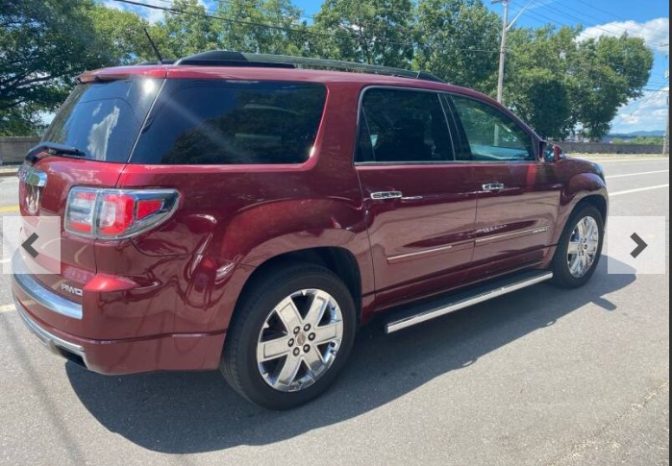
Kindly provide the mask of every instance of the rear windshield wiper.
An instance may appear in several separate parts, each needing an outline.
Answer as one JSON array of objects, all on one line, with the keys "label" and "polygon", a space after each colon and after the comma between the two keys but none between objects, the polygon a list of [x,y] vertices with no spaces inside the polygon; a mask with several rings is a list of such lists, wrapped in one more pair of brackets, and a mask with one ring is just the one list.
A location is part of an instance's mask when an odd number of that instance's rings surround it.
[{"label": "rear windshield wiper", "polygon": [[34,163],[37,159],[38,154],[45,152],[51,155],[58,155],[76,157],[86,157],[87,153],[75,147],[48,141],[46,142],[42,142],[30,149],[26,156],[26,160]]}]

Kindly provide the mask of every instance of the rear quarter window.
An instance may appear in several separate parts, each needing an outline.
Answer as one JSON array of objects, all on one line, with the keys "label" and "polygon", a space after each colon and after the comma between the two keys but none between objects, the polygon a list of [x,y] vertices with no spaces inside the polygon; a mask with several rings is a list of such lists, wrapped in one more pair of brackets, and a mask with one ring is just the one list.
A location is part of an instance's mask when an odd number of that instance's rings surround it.
[{"label": "rear quarter window", "polygon": [[61,107],[44,136],[42,141],[53,142],[74,147],[82,151],[87,159],[111,162],[127,162],[132,148],[151,105],[156,97],[161,81],[149,79],[128,79],[78,85]]},{"label": "rear quarter window", "polygon": [[307,160],[315,140],[324,106],[326,89],[322,84],[307,83],[205,80],[168,80],[145,126],[132,157],[132,163],[162,164],[286,164],[301,163]]}]

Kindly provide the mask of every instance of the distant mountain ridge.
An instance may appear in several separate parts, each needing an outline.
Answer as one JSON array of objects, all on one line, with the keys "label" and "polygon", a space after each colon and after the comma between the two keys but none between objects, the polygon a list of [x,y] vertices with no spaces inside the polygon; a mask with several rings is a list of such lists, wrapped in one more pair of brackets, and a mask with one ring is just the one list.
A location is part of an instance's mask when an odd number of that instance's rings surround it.
[{"label": "distant mountain ridge", "polygon": [[652,130],[650,131],[637,131],[626,133],[612,133],[607,135],[607,138],[624,138],[647,137],[663,137],[666,131],[662,130]]}]

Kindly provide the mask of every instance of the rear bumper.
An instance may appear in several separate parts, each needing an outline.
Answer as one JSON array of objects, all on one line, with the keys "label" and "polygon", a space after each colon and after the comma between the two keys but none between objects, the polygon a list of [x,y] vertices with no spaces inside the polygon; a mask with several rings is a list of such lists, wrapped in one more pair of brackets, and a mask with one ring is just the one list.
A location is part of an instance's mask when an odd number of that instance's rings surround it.
[{"label": "rear bumper", "polygon": [[[41,313],[52,312],[63,315],[57,309],[49,307],[54,300],[63,299],[37,283],[29,288],[25,286],[27,276],[13,275],[12,290],[17,310],[28,329],[52,352],[79,364],[96,373],[115,375],[165,370],[210,370],[218,367],[224,340],[225,333],[211,334],[172,334],[130,339],[99,340],[79,337],[62,331],[45,323],[31,312],[31,308],[39,308]],[[82,312],[81,319],[86,319],[86,315]]]},{"label": "rear bumper", "polygon": [[83,347],[75,343],[63,339],[51,333],[36,322],[27,312],[21,303],[14,299],[16,310],[26,326],[34,335],[38,337],[39,341],[46,346],[50,352],[60,355],[64,355],[69,354],[81,360],[81,364],[86,366],[85,352]]}]

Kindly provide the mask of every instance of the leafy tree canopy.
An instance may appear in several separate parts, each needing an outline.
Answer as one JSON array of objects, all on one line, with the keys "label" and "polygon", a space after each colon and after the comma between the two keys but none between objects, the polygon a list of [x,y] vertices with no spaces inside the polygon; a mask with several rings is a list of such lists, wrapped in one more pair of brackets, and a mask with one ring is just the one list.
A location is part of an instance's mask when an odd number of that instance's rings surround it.
[{"label": "leafy tree canopy", "polygon": [[[41,113],[53,111],[72,88],[74,77],[86,69],[157,60],[143,30],[147,29],[165,58],[176,58],[207,50],[219,49],[320,57],[427,70],[452,83],[470,87],[494,96],[497,77],[500,19],[479,0],[325,0],[311,25],[291,0],[230,0],[218,2],[215,11],[209,11],[197,0],[174,0],[167,8],[164,21],[152,25],[134,13],[106,7],[92,0],[0,0],[0,135],[36,133]],[[579,28],[545,26],[537,29],[515,28],[510,31],[505,78],[505,102],[546,137],[563,138],[579,129],[595,140],[607,133],[619,107],[640,94],[649,77],[654,56],[641,39],[604,37],[578,42]]]}]

